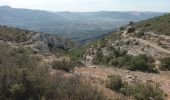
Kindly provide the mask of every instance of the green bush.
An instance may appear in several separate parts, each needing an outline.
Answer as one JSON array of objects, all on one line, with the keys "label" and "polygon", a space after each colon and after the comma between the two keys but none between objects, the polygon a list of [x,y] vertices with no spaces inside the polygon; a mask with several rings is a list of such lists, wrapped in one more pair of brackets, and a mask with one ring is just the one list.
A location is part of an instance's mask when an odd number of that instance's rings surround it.
[{"label": "green bush", "polygon": [[151,82],[148,82],[144,83],[139,83],[130,85],[126,84],[120,89],[120,92],[128,96],[130,96],[134,98],[136,100],[152,100],[150,99],[157,100],[164,100],[164,95],[162,90],[161,90],[159,85],[155,83]]},{"label": "green bush", "polygon": [[119,57],[115,59],[114,58],[111,62],[110,61],[111,65],[118,67],[122,67],[125,66],[125,65],[127,61],[128,60],[124,57]]},{"label": "green bush", "polygon": [[52,62],[52,68],[54,69],[63,70],[69,72],[72,70],[74,70],[72,69],[76,66],[74,62],[69,60],[63,59],[64,60],[56,61]]},{"label": "green bush", "polygon": [[115,91],[119,91],[122,86],[122,80],[120,76],[114,75],[108,76],[109,79],[106,83],[106,87],[110,89]]},{"label": "green bush", "polygon": [[153,63],[154,60],[152,59],[154,58],[148,57],[145,55],[137,55],[139,56],[135,56],[131,58],[131,61],[128,69],[133,71],[137,70],[145,72],[145,71],[150,72],[157,72],[157,71]]},{"label": "green bush", "polygon": [[161,64],[160,69],[163,70],[170,70],[170,57],[166,57],[166,58],[161,59]]},{"label": "green bush", "polygon": [[155,83],[147,81],[146,83],[139,83],[129,84],[125,82],[122,82],[122,80],[120,76],[114,75],[112,75],[108,77],[110,79],[107,82],[106,87],[112,90],[123,94],[127,96],[131,97],[136,100],[152,100],[150,99],[157,100],[164,100],[164,95],[162,90],[161,90],[159,85]]},{"label": "green bush", "polygon": [[151,57],[144,54],[138,55],[136,56],[128,55],[126,51],[121,50],[110,47],[109,47],[112,51],[110,55],[108,56],[104,56],[101,50],[102,49],[98,49],[96,55],[93,60],[93,63],[97,65],[112,65],[114,67],[124,68],[134,71],[138,70],[139,71],[148,72],[152,72],[157,73],[158,71],[155,67],[154,63],[154,59]]},{"label": "green bush", "polygon": [[38,67],[38,61],[35,60],[38,60],[34,57],[30,56],[31,54],[27,49],[23,48],[13,48],[6,46],[1,46],[0,52],[1,52],[0,57],[1,61],[0,68],[0,99],[3,100],[29,100],[27,99],[39,100],[45,93],[46,86],[48,85],[47,80],[46,82],[47,76],[47,71],[45,67]]}]

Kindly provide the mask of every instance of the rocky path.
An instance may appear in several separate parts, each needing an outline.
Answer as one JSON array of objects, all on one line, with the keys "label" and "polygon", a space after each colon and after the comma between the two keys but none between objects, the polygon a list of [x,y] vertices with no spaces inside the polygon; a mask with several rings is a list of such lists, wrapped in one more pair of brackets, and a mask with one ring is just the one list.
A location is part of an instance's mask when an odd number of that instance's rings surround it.
[{"label": "rocky path", "polygon": [[170,51],[159,46],[146,40],[140,39],[141,38],[136,38],[128,37],[131,39],[135,39],[141,43],[145,44],[146,45],[150,46],[156,49],[165,53],[170,54]]},{"label": "rocky path", "polygon": [[128,79],[129,77],[129,81],[131,77],[134,77],[144,82],[149,81],[147,80],[151,80],[160,84],[162,89],[168,96],[167,95],[167,100],[170,100],[170,71],[164,72],[165,71],[160,72],[160,74],[149,73],[145,73],[136,71],[131,71],[122,69],[106,68],[100,68],[96,67],[96,68],[85,67],[83,68],[76,68],[75,70],[75,74],[78,74],[84,76],[91,77],[95,79],[102,80],[106,80],[108,76],[109,75],[113,75],[111,74],[118,75],[122,76],[123,79]]},{"label": "rocky path", "polygon": [[[162,48],[162,47],[150,42],[146,40],[140,39],[142,38],[136,38],[125,35],[127,34],[127,31],[125,31],[122,35],[122,36],[130,39],[134,39],[138,41],[143,44],[147,45],[156,49],[160,51],[165,53],[170,54],[170,51],[164,48]],[[169,39],[170,37],[166,37]],[[164,35],[164,37],[165,37],[165,36]]]}]

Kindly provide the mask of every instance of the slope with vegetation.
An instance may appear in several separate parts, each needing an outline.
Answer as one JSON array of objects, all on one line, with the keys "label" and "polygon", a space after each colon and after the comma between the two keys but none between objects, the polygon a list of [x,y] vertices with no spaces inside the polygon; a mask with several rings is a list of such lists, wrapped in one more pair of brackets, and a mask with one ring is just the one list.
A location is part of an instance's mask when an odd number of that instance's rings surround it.
[{"label": "slope with vegetation", "polygon": [[[163,100],[170,95],[169,76],[169,54],[163,50],[167,49],[162,47],[147,38],[148,30],[142,31],[135,27],[136,23],[131,22],[128,27],[122,27],[120,31],[117,31],[98,40],[86,46],[81,47],[76,45],[73,41],[63,37],[41,33],[4,26],[0,26],[0,99],[5,100],[75,100],[133,100],[131,99],[140,100]],[[95,64],[97,68],[90,68],[89,64]],[[84,63],[87,67],[82,68]],[[100,68],[101,65],[105,68]],[[167,70],[163,71],[160,70]]]},{"label": "slope with vegetation", "polygon": [[[131,22],[130,22],[128,26],[122,27],[121,27],[119,31],[115,32],[93,43],[87,50],[84,56],[87,62],[99,65],[106,65],[110,66],[128,68],[126,69],[135,70],[148,71],[152,72],[156,71],[156,67],[155,61],[160,61],[163,63],[161,60],[163,58],[167,58],[170,56],[169,41],[170,37],[166,36],[154,34],[159,31],[157,30],[160,28],[165,31],[164,29],[159,26],[165,27],[167,31],[167,33],[169,28],[168,21],[169,14],[164,14],[166,15],[162,16],[148,20],[135,23]],[[150,30],[148,26],[144,28],[143,25],[145,24],[150,24]],[[161,34],[166,34],[166,32],[161,31],[160,30]],[[159,19],[159,21],[155,21],[155,19]],[[163,64],[168,67],[167,63],[167,65]]]},{"label": "slope with vegetation", "polygon": [[[93,68],[83,68],[85,69],[77,68],[76,72],[86,76],[90,75],[91,77],[96,78],[105,82],[106,87],[114,91],[125,95],[131,98],[138,100],[152,100],[150,99],[158,100],[169,100],[170,93],[169,67],[170,48],[169,47],[170,43],[169,41],[170,39],[168,35],[169,29],[169,24],[168,22],[169,18],[169,14],[164,14],[166,15],[162,16],[143,21],[134,23],[135,22],[131,22],[126,26],[120,27],[120,30],[117,31],[94,42],[89,46],[84,55],[85,63],[88,66]],[[167,95],[166,99],[163,97]]]},{"label": "slope with vegetation", "polygon": [[41,58],[32,55],[32,51],[28,49],[22,47],[16,48],[8,47],[10,46],[1,45],[0,48],[0,99],[3,100],[55,100],[85,100],[103,100],[105,99],[103,94],[96,88],[91,86],[88,82],[82,82],[81,78],[72,76],[68,77],[65,77],[61,74],[57,74],[52,76],[51,77],[49,73],[49,69],[46,65],[40,66],[39,65],[40,61],[41,63]]},{"label": "slope with vegetation", "polygon": [[146,31],[152,31],[156,33],[154,34],[159,34],[170,35],[170,27],[169,29],[170,25],[170,14],[165,14],[165,15],[158,17],[157,17],[150,19],[138,22],[139,23],[135,23],[135,25],[134,25],[137,30]]},{"label": "slope with vegetation", "polygon": [[[152,72],[157,72],[157,70],[154,64],[154,62],[153,55],[155,55],[155,54],[160,52],[158,51],[153,52],[154,49],[150,47],[148,47],[142,44],[135,40],[128,39],[120,36],[119,34],[115,33],[113,33],[113,34],[98,41],[89,47],[86,52],[84,56],[86,60],[87,63],[92,63],[98,65],[110,66],[114,67],[125,68],[131,70],[136,70]],[[154,54],[150,54],[151,52],[156,53]],[[141,49],[143,50],[140,50]]]},{"label": "slope with vegetation", "polygon": [[[70,72],[72,68],[76,66],[72,63],[70,59],[74,58],[76,60],[78,56],[71,56],[71,51],[73,51],[76,47],[71,40],[66,39],[62,37],[29,31],[5,26],[1,26],[0,29],[0,99],[3,100],[61,100],[105,100],[106,97],[101,90],[98,89],[90,83],[83,77],[79,76],[75,76]],[[54,61],[58,61],[59,64],[47,61],[48,62],[44,62],[50,54],[51,55],[54,56]],[[49,50],[44,52],[41,48],[36,48],[42,46],[46,45]],[[28,45],[38,44],[32,47]],[[62,62],[60,58],[65,58]],[[64,70],[68,72],[60,71],[58,70]],[[51,74],[54,69],[55,73]],[[55,43],[50,45],[49,43]],[[65,60],[67,56],[68,60]],[[65,76],[66,73],[69,76]]]},{"label": "slope with vegetation", "polygon": [[4,26],[0,26],[0,37],[1,43],[6,43],[7,45],[18,46],[23,46],[31,48],[35,50],[35,51],[46,52],[59,50],[63,50],[66,51],[71,49],[77,46],[76,45],[71,39],[70,39],[55,35],[48,34],[36,32],[25,30],[17,28],[10,27]]}]

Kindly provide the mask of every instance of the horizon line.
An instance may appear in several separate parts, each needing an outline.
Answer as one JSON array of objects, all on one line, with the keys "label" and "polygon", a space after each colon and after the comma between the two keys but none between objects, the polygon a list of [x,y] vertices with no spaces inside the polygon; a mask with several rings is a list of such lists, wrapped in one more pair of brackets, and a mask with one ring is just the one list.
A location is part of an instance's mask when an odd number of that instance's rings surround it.
[{"label": "horizon line", "polygon": [[42,9],[36,9],[26,8],[22,8],[18,7],[20,8],[16,7],[13,7],[9,5],[0,5],[0,7],[6,7],[14,9],[23,9],[28,10],[41,11],[49,12],[53,13],[62,12],[68,12],[72,13],[70,12],[75,13],[85,13],[98,12],[138,12],[139,13],[146,12],[150,13],[148,12],[157,13],[170,13],[170,12],[166,12],[156,11],[148,11],[150,10],[146,11],[140,11],[126,10],[128,11],[124,10],[104,10],[90,11],[71,11],[67,10],[59,11],[53,11]]}]

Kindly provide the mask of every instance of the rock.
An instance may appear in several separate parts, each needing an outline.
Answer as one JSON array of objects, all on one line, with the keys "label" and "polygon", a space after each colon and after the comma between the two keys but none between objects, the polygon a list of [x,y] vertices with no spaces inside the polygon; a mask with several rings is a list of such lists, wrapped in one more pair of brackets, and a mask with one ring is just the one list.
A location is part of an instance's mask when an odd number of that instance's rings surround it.
[{"label": "rock", "polygon": [[48,34],[37,32],[30,31],[17,28],[15,28],[4,26],[0,26],[0,34],[3,34],[1,35],[0,36],[0,44],[3,44],[8,45],[13,47],[18,46],[22,46],[31,48],[36,52],[41,52],[46,53],[52,51],[56,51],[57,49],[62,50],[68,50],[72,48],[76,47],[76,44],[72,41],[70,39],[59,36],[52,34]]}]

